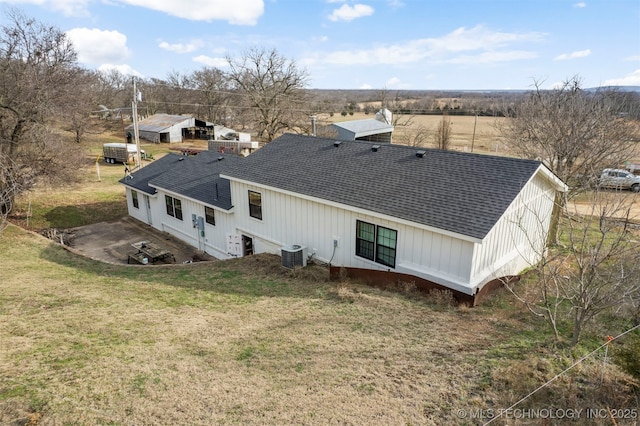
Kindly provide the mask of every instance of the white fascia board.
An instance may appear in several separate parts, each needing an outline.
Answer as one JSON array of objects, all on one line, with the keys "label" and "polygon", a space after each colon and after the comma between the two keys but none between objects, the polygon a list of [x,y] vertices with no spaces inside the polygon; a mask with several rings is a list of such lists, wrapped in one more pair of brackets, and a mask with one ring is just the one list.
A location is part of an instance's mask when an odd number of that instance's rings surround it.
[{"label": "white fascia board", "polygon": [[547,167],[543,164],[541,164],[536,172],[532,178],[539,173],[540,173],[555,186],[557,191],[563,192],[567,192],[569,188],[564,182],[560,179]]},{"label": "white fascia board", "polygon": [[302,194],[286,190],[232,177],[220,173],[220,177],[243,184],[249,185],[296,197],[321,204],[327,205],[359,214],[371,216],[428,231],[470,242],[481,244],[482,239],[477,238],[466,235],[453,232],[434,227],[403,219],[348,205]]}]

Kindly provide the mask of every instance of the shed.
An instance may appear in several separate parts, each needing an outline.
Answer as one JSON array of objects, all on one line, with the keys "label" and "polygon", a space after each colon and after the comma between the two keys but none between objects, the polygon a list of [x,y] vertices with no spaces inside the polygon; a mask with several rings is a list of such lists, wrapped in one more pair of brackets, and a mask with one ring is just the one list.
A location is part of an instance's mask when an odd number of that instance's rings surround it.
[{"label": "shed", "polygon": [[335,123],[331,125],[338,133],[338,139],[347,140],[358,140],[385,143],[392,143],[392,134],[394,129],[392,125],[392,116],[390,110],[384,109],[376,113],[376,118],[372,119],[353,120]]}]

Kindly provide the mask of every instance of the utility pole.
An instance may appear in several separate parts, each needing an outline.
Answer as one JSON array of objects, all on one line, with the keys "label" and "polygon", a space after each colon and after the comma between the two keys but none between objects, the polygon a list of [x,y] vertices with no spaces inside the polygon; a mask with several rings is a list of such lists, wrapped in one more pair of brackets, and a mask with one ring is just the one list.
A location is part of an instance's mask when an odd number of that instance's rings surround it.
[{"label": "utility pole", "polygon": [[476,128],[478,115],[476,112],[475,117],[473,131],[472,141],[471,146],[471,152],[473,152],[474,148],[474,144],[475,140]]},{"label": "utility pole", "polygon": [[141,98],[141,93],[137,91],[135,77],[132,77],[133,83],[133,91],[132,114],[134,135],[136,146],[136,156],[137,168],[140,169],[142,165],[141,160],[141,153],[139,137],[138,120],[137,107],[137,103]]}]

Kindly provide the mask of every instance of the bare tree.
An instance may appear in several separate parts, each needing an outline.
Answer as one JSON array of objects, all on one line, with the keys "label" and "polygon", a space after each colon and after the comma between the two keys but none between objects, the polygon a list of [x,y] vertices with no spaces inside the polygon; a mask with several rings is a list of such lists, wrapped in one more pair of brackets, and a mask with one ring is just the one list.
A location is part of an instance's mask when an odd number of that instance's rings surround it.
[{"label": "bare tree", "polygon": [[232,120],[232,113],[230,109],[230,90],[228,78],[220,69],[206,67],[194,72],[191,78],[196,89],[201,111],[201,116],[207,120],[219,124],[226,125],[229,120]]},{"label": "bare tree", "polygon": [[394,136],[394,143],[415,147],[424,147],[428,145],[430,140],[433,136],[430,129],[428,127],[420,125],[416,128],[409,129],[405,129],[401,132]]},{"label": "bare tree", "polygon": [[93,73],[85,72],[76,78],[76,83],[73,95],[68,104],[64,109],[64,119],[67,121],[65,129],[73,133],[75,142],[79,144],[86,133],[91,133],[95,134],[101,132],[101,126],[99,120],[93,118],[97,117],[94,112],[99,106],[97,97],[96,84],[97,78]]},{"label": "bare tree", "polygon": [[570,196],[573,192],[582,190],[592,182],[591,178],[606,166],[617,166],[634,157],[636,145],[629,142],[636,131],[632,123],[619,115],[616,103],[618,97],[611,91],[602,88],[593,92],[583,91],[579,77],[573,77],[557,88],[549,91],[541,90],[539,82],[535,82],[535,89],[521,102],[515,105],[513,110],[506,111],[510,120],[505,120],[500,128],[502,136],[513,152],[523,157],[539,159],[561,179],[570,185]]},{"label": "bare tree", "polygon": [[448,115],[446,113],[442,115],[442,119],[439,124],[434,136],[435,143],[437,148],[441,149],[446,150],[450,149],[451,135],[452,131],[451,126],[451,122]]},{"label": "bare tree", "polygon": [[[636,144],[631,142],[637,129],[627,117],[621,117],[615,103],[617,98],[608,90],[585,91],[581,87],[581,80],[575,76],[565,81],[559,88],[548,91],[542,90],[538,81],[534,82],[534,90],[528,94],[524,100],[504,110],[504,115],[510,119],[503,121],[499,130],[504,141],[513,153],[521,157],[540,160],[570,187],[569,197],[592,186],[594,180],[605,166],[618,166],[632,158],[636,152]],[[563,204],[563,198],[558,198],[552,221],[551,244],[557,244],[558,223]]]},{"label": "bare tree", "polygon": [[[561,235],[566,242],[564,247],[549,251],[543,250],[538,254],[542,260],[532,268],[533,279],[526,288],[522,289],[509,282],[504,285],[535,315],[544,319],[552,329],[557,340],[561,340],[560,327],[568,329],[571,335],[570,345],[577,344],[586,326],[604,312],[622,309],[634,316],[640,296],[640,271],[637,260],[640,253],[629,222],[629,217],[632,200],[617,193],[594,191],[591,195],[587,209],[580,214],[569,218],[565,229]],[[542,231],[545,218],[539,218],[538,233]]]},{"label": "bare tree", "polygon": [[50,131],[50,125],[53,120],[64,116],[63,111],[72,101],[77,78],[83,71],[76,65],[76,54],[65,34],[56,28],[48,26],[26,17],[16,10],[7,12],[9,23],[0,29],[0,159],[0,177],[1,210],[6,214],[10,213],[15,197],[30,189],[38,178],[46,178],[50,182],[68,179],[74,175],[74,159],[79,151],[77,146],[68,146],[62,142],[60,136]]},{"label": "bare tree", "polygon": [[100,71],[96,73],[96,81],[94,88],[95,94],[97,98],[98,106],[102,105],[105,110],[105,115],[116,115],[120,109],[125,109],[129,112],[131,105],[131,78],[115,69],[111,69],[106,71]]},{"label": "bare tree", "polygon": [[263,49],[253,48],[237,60],[227,57],[230,68],[229,77],[236,90],[241,96],[237,103],[245,106],[253,114],[258,136],[269,142],[284,130],[296,129],[303,123],[308,122],[308,114],[302,110],[306,104],[304,89],[307,83],[307,76],[306,71],[299,69],[294,61],[289,61],[278,53],[275,49],[268,51]]}]

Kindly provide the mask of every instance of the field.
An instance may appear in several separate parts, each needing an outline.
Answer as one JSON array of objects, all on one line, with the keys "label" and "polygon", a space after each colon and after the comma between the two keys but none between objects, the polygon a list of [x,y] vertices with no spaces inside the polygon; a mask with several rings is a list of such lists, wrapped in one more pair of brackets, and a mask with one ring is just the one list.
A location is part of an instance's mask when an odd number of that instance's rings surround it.
[{"label": "field", "polygon": [[[582,345],[572,348],[554,343],[543,322],[531,316],[507,294],[498,292],[480,307],[452,306],[448,293],[418,294],[408,282],[394,288],[376,289],[350,280],[330,281],[322,264],[292,271],[281,268],[278,256],[260,255],[228,261],[146,267],[104,264],[81,257],[34,233],[12,224],[0,236],[1,273],[0,297],[0,424],[17,425],[92,424],[135,425],[175,424],[194,425],[227,424],[412,424],[417,425],[484,424],[498,411],[513,404],[604,342],[605,336],[618,334],[626,325],[615,323],[597,325]],[[124,215],[124,190],[116,183],[124,171],[118,166],[101,165],[99,177],[95,163],[96,151],[106,136],[90,141],[82,182],[63,188],[42,188],[20,200],[14,222],[34,230],[46,227],[65,228]],[[517,406],[521,409],[559,408],[638,409],[633,380],[598,352]],[[511,418],[497,420],[494,424],[539,424],[539,419],[529,422]],[[583,420],[580,424],[612,424],[610,419]],[[163,154],[159,147],[145,146],[155,157]],[[562,418],[553,424],[576,424]]]},{"label": "field", "polygon": [[[451,115],[447,117],[451,125],[451,143],[452,149],[471,153],[473,147],[473,152],[503,155],[507,154],[506,147],[499,142],[497,127],[505,118],[493,117],[484,117],[464,116]],[[400,125],[395,126],[393,138],[394,143],[403,143],[406,135],[410,135],[422,129],[428,133],[427,147],[434,147],[433,136],[442,120],[442,116],[436,115],[415,115],[413,116],[401,116],[397,118]],[[328,122],[336,122],[375,118],[373,114],[356,113],[352,115],[343,116],[336,114],[332,117],[320,115],[319,120],[324,120]]]}]

